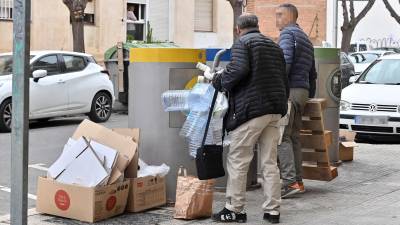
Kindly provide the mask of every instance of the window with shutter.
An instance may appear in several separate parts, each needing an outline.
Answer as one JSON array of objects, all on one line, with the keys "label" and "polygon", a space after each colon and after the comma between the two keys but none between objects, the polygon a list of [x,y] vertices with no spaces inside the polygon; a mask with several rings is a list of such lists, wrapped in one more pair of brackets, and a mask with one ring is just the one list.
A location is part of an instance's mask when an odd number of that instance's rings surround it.
[{"label": "window with shutter", "polygon": [[195,31],[208,32],[212,32],[213,30],[213,0],[195,0]]},{"label": "window with shutter", "polygon": [[13,0],[0,0],[0,20],[12,20],[13,18]]}]

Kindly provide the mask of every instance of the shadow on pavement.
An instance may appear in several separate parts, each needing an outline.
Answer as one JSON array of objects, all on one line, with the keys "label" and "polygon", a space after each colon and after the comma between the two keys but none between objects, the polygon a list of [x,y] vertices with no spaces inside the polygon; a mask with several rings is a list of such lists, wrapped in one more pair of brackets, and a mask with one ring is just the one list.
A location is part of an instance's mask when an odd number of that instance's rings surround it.
[{"label": "shadow on pavement", "polygon": [[80,118],[75,117],[73,118],[61,118],[53,119],[46,121],[34,121],[30,122],[29,128],[32,129],[37,129],[53,127],[65,126],[72,125],[77,125],[81,123],[85,118],[83,117],[78,117]]}]

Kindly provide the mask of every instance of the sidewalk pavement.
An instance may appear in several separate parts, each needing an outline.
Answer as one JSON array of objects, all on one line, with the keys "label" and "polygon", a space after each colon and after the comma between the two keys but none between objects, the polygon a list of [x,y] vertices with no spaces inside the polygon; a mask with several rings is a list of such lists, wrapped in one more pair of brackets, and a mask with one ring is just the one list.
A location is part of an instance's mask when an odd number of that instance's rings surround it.
[{"label": "sidewalk pavement", "polygon": [[[359,148],[355,150],[355,161],[342,164],[339,168],[339,176],[331,182],[305,181],[306,192],[291,199],[283,200],[281,212],[281,224],[300,225],[400,225],[400,145],[377,145],[361,144]],[[146,224],[173,225],[217,224],[208,219],[188,221],[176,220],[172,219],[173,209],[167,207],[136,214],[125,214],[118,217],[97,223],[103,225],[117,225],[121,224],[142,225]],[[248,207],[247,205],[248,224],[269,224],[262,220],[262,212],[260,208],[262,201],[262,190],[247,192]],[[76,225],[85,224],[77,221],[42,215],[33,213],[28,219],[30,225],[42,225],[55,224],[60,225],[72,224]],[[219,211],[224,206],[224,193],[215,193],[214,211]],[[10,224],[7,220],[2,222],[0,217],[0,225]]]},{"label": "sidewalk pavement", "polygon": [[116,100],[113,105],[113,108],[112,109],[114,113],[126,113],[127,115],[128,111],[128,106],[123,104],[120,102]]}]

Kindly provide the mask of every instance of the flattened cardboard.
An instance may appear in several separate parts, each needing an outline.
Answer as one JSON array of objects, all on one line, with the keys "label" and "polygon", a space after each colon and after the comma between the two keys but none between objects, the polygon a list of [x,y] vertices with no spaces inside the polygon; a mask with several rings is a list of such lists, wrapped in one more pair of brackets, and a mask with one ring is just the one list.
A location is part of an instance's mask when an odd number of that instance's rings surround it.
[{"label": "flattened cardboard", "polygon": [[[128,178],[137,178],[138,169],[139,151],[136,151],[136,153],[131,161],[125,171],[125,177]],[[133,129],[127,128],[116,128],[112,130],[122,135],[132,138],[138,145],[139,147],[140,134],[140,130],[137,128],[131,128]]]},{"label": "flattened cardboard", "polygon": [[[137,144],[130,138],[126,136],[118,134],[118,133],[111,130],[88,120],[84,120],[79,126],[73,135],[73,139],[77,139],[83,136],[91,140],[93,140],[101,144],[105,145],[118,151],[118,156],[115,169],[117,169],[122,173],[134,157],[137,151]],[[120,177],[117,178],[113,175],[110,180],[118,180]],[[119,173],[115,172],[114,171],[114,175]]]},{"label": "flattened cardboard", "polygon": [[344,146],[346,148],[351,148],[358,147],[358,144],[356,142],[352,142],[351,141],[347,142],[340,142],[340,144]]},{"label": "flattened cardboard", "polygon": [[50,178],[56,179],[68,166],[71,163],[88,147],[86,141],[81,136],[81,138],[73,143],[69,141],[67,145],[65,146],[64,150],[60,156],[49,168],[47,173]]},{"label": "flattened cardboard", "polygon": [[36,209],[38,212],[82,221],[91,223],[106,219],[123,213],[126,207],[127,199],[129,192],[129,181],[124,181],[126,182],[100,187],[92,188],[88,188],[75,185],[68,185],[59,183],[53,180],[42,177],[39,177],[37,194]]},{"label": "flattened cardboard", "polygon": [[91,147],[97,155],[97,156],[101,157],[105,159],[104,166],[110,173],[115,164],[117,159],[118,153],[117,151],[109,147],[96,142],[97,141],[91,141],[90,144]]},{"label": "flattened cardboard", "polygon": [[99,161],[95,153],[90,147],[85,150],[71,162],[63,172],[58,176],[56,180],[61,183],[68,184],[73,184],[80,185],[86,187],[94,187],[107,182],[109,175],[108,171],[104,167],[101,161]]},{"label": "flattened cardboard", "polygon": [[126,210],[129,212],[139,212],[156,207],[161,206],[166,204],[166,185],[164,177],[156,176],[157,177],[151,176],[146,176],[148,177],[128,179],[131,185],[129,193],[128,201]]}]

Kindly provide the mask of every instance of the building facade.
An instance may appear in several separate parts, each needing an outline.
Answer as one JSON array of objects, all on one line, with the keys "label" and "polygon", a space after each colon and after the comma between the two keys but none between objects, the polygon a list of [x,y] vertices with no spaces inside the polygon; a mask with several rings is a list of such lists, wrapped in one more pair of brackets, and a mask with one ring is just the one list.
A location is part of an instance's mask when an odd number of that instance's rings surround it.
[{"label": "building facade", "polygon": [[308,34],[314,45],[321,45],[323,41],[325,41],[327,37],[327,0],[247,0],[246,5],[246,11],[251,13],[255,13],[259,17],[260,21],[260,28],[261,32],[270,37],[276,41],[279,36],[279,31],[276,27],[275,11],[277,7],[281,4],[286,3],[290,3],[294,4],[298,8],[299,12],[298,24],[302,27],[306,34]]},{"label": "building facade", "polygon": [[[102,62],[104,52],[118,42],[129,40],[145,40],[149,23],[154,41],[166,41],[173,42],[182,47],[194,47],[198,48],[211,47],[229,47],[232,43],[232,36],[233,17],[232,10],[228,2],[224,0],[89,0],[85,13],[85,43],[86,51],[94,55],[98,60]],[[72,31],[67,7],[59,0],[34,0],[32,4],[31,29],[31,50],[72,50]],[[13,0],[0,0],[0,52],[12,52],[12,38],[13,24],[12,20]],[[129,17],[133,13],[135,18]]]},{"label": "building facade", "polygon": [[[144,40],[149,30],[149,24],[152,31],[153,40],[173,42],[179,46],[189,48],[227,48],[232,45],[233,37],[233,11],[228,1],[224,0],[89,0],[85,13],[85,43],[86,51],[94,55],[98,60],[102,62],[104,52],[118,42],[129,40]],[[327,26],[327,0],[246,0],[244,11],[256,14],[260,19],[260,26],[261,32],[275,40],[280,36],[275,24],[275,10],[278,5],[287,2],[295,4],[299,9],[299,24],[310,37],[315,45],[321,45],[322,41],[326,40]],[[32,2],[31,37],[31,50],[72,50],[72,32],[68,10],[61,0],[36,0]],[[0,0],[0,53],[12,51],[12,20],[13,0]]]}]

